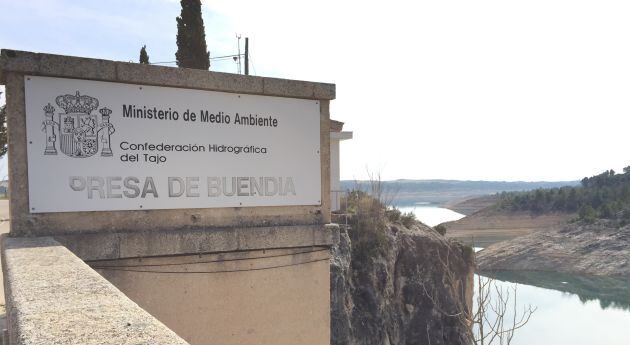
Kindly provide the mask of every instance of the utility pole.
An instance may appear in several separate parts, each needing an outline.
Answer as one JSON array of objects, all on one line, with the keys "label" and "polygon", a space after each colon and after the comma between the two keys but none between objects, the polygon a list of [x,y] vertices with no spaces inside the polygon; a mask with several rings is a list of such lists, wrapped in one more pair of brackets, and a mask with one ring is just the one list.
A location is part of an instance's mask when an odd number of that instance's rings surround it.
[{"label": "utility pole", "polygon": [[245,51],[244,55],[245,63],[244,71],[245,75],[249,75],[249,56],[248,41],[248,37],[245,37]]},{"label": "utility pole", "polygon": [[240,34],[236,34],[237,39],[238,51],[237,60],[238,70],[238,74],[241,74],[241,59],[240,42],[241,36]]}]

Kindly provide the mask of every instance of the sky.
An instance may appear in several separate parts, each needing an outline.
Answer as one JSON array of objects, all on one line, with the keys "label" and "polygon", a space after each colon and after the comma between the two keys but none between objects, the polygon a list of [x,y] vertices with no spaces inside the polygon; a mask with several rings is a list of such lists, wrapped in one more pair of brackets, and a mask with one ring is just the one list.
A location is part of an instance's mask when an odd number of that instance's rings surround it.
[{"label": "sky", "polygon": [[[208,47],[212,57],[237,53],[236,33],[249,38],[253,75],[335,83],[338,97],[331,104],[331,117],[346,123],[344,129],[354,132],[354,139],[342,143],[341,179],[363,179],[369,173],[379,173],[383,179],[436,179],[554,181],[580,179],[612,168],[619,172],[630,163],[630,20],[630,1],[537,0],[521,1],[492,0],[410,1],[350,1],[322,0],[315,2],[274,0],[256,1],[203,0],[203,13]],[[52,0],[18,1],[0,0],[0,48],[5,48],[137,62],[140,47],[146,43],[151,62],[175,61],[176,16],[180,13],[179,0],[90,1]],[[210,70],[234,73],[238,70],[233,61],[214,62]],[[0,161],[0,175],[6,171],[6,160]]]}]

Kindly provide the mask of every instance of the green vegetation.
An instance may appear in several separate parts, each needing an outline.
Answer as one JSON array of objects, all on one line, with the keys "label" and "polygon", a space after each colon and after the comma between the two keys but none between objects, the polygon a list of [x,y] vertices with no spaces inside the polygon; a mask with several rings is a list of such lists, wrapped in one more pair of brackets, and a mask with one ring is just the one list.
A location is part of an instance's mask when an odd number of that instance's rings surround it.
[{"label": "green vegetation", "polygon": [[[377,198],[371,196],[365,192],[357,190],[353,190],[346,196],[347,202],[341,203],[347,208],[343,212],[350,215],[348,233],[352,242],[353,250],[353,261],[364,262],[369,259],[385,253],[388,246],[387,236],[386,233],[388,220],[396,217],[396,212],[390,212],[384,204]],[[399,218],[401,212],[396,209]]]},{"label": "green vegetation", "polygon": [[146,45],[143,45],[140,51],[139,63],[148,64],[150,63],[148,54],[146,50]]},{"label": "green vegetation", "polygon": [[535,213],[558,212],[577,212],[580,220],[592,222],[598,219],[614,219],[621,220],[624,224],[630,220],[630,165],[624,169],[624,174],[616,174],[612,169],[601,174],[588,178],[583,179],[580,186],[545,189],[539,189],[527,192],[512,192],[500,194],[496,207],[500,209],[515,211],[529,211]]},{"label": "green vegetation", "polygon": [[205,30],[201,10],[201,0],[181,0],[181,4],[182,10],[180,16],[176,18],[177,24],[177,35],[176,39],[177,45],[176,59],[178,67],[208,70],[210,66],[210,60],[205,38]]},{"label": "green vegetation", "polygon": [[410,229],[418,221],[415,214],[411,212],[403,213],[397,208],[388,207],[386,203],[377,191],[373,194],[369,194],[363,191],[354,189],[346,197],[348,202],[342,202],[345,208],[340,211],[349,215],[348,222],[350,226],[348,233],[352,242],[352,246],[353,260],[357,259],[360,262],[365,262],[364,260],[375,257],[380,254],[384,254],[388,244],[387,230],[390,224],[398,224]]},{"label": "green vegetation", "polygon": [[445,236],[447,229],[445,225],[441,224],[440,224],[436,226],[435,225],[434,230],[435,230],[443,236]]},{"label": "green vegetation", "polygon": [[399,223],[403,225],[409,229],[417,220],[415,214],[412,212],[403,213],[398,209],[394,207],[392,208],[388,208],[385,210],[385,214],[390,223]]},{"label": "green vegetation", "polygon": [[[395,225],[399,225],[409,229],[413,229],[415,224],[419,223],[414,213],[410,212],[403,213],[398,208],[387,206],[378,192],[370,193],[356,189],[349,192],[345,200],[341,203],[343,206],[341,212],[349,215],[348,222],[350,226],[348,233],[352,242],[353,250],[353,260],[357,259],[361,263],[366,259],[373,258],[380,254],[384,254],[389,245],[387,234],[388,226]],[[446,231],[445,227],[442,232],[437,226],[434,230],[443,235]],[[378,190],[378,186],[374,188]]]}]

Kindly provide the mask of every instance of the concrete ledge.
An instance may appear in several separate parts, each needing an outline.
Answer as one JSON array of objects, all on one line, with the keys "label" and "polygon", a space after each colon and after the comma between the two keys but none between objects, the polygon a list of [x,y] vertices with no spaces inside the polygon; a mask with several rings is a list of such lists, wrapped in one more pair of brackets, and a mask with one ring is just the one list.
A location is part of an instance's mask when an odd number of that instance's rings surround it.
[{"label": "concrete ledge", "polygon": [[6,72],[13,72],[22,74],[87,79],[151,85],[190,88],[217,91],[324,100],[330,100],[335,99],[335,88],[334,84],[270,78],[179,68],[159,66],[77,57],[3,49],[0,53],[0,84],[5,84]]},{"label": "concrete ledge", "polygon": [[188,344],[185,341],[132,301],[68,250],[50,237],[30,238],[14,238],[4,237],[2,243],[2,258],[7,309],[7,327],[11,344]]},{"label": "concrete ledge", "polygon": [[149,231],[145,232],[93,233],[55,236],[55,240],[60,242],[81,259],[86,261],[97,260],[105,260],[174,255],[197,254],[253,250],[318,246],[330,246],[338,241],[339,232],[336,223],[326,225],[303,225],[259,227],[240,227],[232,228]]}]

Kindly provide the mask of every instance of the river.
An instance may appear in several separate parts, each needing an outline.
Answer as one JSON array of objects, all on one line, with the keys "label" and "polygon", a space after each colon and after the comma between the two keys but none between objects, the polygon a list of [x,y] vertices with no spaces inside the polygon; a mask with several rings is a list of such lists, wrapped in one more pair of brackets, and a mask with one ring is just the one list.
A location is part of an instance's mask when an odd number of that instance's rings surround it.
[{"label": "river", "polygon": [[[544,345],[548,344],[559,345],[584,345],[588,344],[625,345],[630,344],[630,279],[601,278],[542,272],[505,272],[495,276],[498,287],[505,289],[517,288],[517,310],[529,305],[537,308],[530,320],[524,327],[516,331],[512,345]],[[430,226],[434,226],[442,222],[460,219],[465,216],[450,210],[430,205],[419,205],[415,207],[398,207],[402,212],[413,212],[419,220]]]}]

